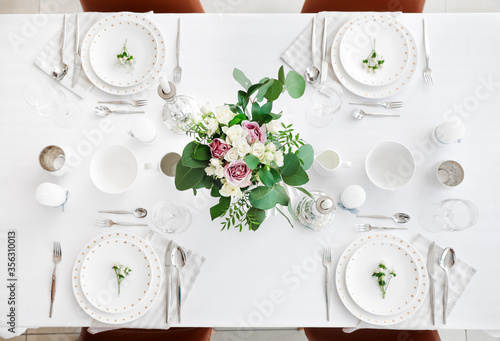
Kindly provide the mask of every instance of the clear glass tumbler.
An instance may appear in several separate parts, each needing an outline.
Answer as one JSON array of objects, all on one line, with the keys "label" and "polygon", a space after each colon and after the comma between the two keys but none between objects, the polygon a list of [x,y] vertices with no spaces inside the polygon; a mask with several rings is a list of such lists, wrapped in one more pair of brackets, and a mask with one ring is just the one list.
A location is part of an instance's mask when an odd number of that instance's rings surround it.
[{"label": "clear glass tumbler", "polygon": [[191,213],[187,207],[181,204],[168,200],[160,202],[153,210],[152,219],[154,224],[159,231],[165,233],[177,233],[185,231],[190,226],[192,218]]},{"label": "clear glass tumbler", "polygon": [[327,126],[332,122],[334,114],[341,110],[343,91],[341,85],[336,82],[331,81],[323,84],[318,85],[311,97],[310,101],[306,110],[306,118],[309,124],[319,128]]},{"label": "clear glass tumbler", "polygon": [[449,231],[458,231],[466,229],[475,225],[479,217],[479,212],[477,206],[470,201],[461,199],[446,199],[437,204],[431,204],[423,207],[420,212],[420,221],[422,226],[427,230],[432,232]]}]

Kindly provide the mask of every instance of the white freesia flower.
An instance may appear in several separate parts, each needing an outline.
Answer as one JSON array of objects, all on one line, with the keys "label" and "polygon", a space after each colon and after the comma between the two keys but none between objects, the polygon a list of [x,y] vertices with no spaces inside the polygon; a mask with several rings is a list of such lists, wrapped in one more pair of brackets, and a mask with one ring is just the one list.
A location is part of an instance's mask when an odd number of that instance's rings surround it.
[{"label": "white freesia flower", "polygon": [[281,151],[277,151],[274,156],[274,161],[278,167],[282,167],[284,163],[284,159],[282,151],[280,150]]},{"label": "white freesia flower", "polygon": [[278,120],[274,120],[266,124],[267,130],[269,132],[272,134],[276,134],[280,131],[282,127],[281,126],[281,122]]},{"label": "white freesia flower", "polygon": [[222,195],[220,196],[228,197],[242,198],[242,193],[240,188],[231,184],[230,183],[226,181],[223,185],[219,192]]},{"label": "white freesia flower", "polygon": [[205,115],[207,115],[212,111],[208,102],[206,102],[202,107],[201,105],[200,111]]},{"label": "white freesia flower", "polygon": [[255,142],[252,146],[251,154],[255,156],[261,160],[264,156],[266,148],[264,144],[260,142]]},{"label": "white freesia flower", "polygon": [[211,166],[215,167],[220,166],[221,166],[221,162],[220,160],[216,158],[212,158],[211,160],[210,158],[210,162]]},{"label": "white freesia flower", "polygon": [[243,157],[251,152],[251,147],[246,140],[246,139],[243,138],[233,142],[233,146],[237,149],[238,155],[241,157]]},{"label": "white freesia flower", "polygon": [[235,115],[230,109],[228,105],[223,105],[225,106],[217,106],[213,111],[214,114],[216,118],[219,123],[227,125],[232,119]]},{"label": "white freesia flower", "polygon": [[274,143],[270,142],[271,143],[266,144],[265,149],[266,151],[274,153],[275,151],[276,153],[276,145]]},{"label": "white freesia flower", "polygon": [[240,125],[234,125],[231,127],[223,127],[223,132],[225,132],[227,136],[227,139],[230,144],[234,145],[235,142],[246,137],[247,133],[247,131],[243,129]]},{"label": "white freesia flower", "polygon": [[217,178],[219,178],[219,179],[224,177],[224,167],[223,167],[219,165],[220,166],[215,167],[215,171],[214,173]]},{"label": "white freesia flower", "polygon": [[229,162],[231,162],[236,161],[239,157],[239,156],[237,148],[232,147],[226,154],[225,153],[224,159]]},{"label": "white freesia flower", "polygon": [[210,166],[208,167],[207,167],[204,169],[207,175],[209,176],[213,176],[215,172],[215,167],[211,166]]},{"label": "white freesia flower", "polygon": [[211,118],[206,118],[204,124],[205,122],[205,126],[207,129],[207,135],[210,137],[216,132],[219,126],[218,122],[215,119]]},{"label": "white freesia flower", "polygon": [[202,120],[202,114],[199,112],[192,112],[190,115],[190,119],[196,124],[200,123]]},{"label": "white freesia flower", "polygon": [[275,158],[274,153],[269,152],[265,152],[263,159],[260,161],[263,162],[265,164],[269,165],[274,159]]}]

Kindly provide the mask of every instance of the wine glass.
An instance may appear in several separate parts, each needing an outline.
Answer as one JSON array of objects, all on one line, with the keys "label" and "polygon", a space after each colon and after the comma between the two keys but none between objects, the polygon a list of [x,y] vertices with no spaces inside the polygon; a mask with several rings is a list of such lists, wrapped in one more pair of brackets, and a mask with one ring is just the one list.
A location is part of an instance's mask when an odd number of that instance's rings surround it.
[{"label": "wine glass", "polygon": [[190,226],[192,218],[191,214],[187,207],[181,204],[168,200],[167,201],[163,201],[156,205],[156,206],[153,210],[152,216],[152,220],[157,229],[161,232],[166,233],[179,233],[185,231]]},{"label": "wine glass", "polygon": [[458,231],[466,229],[475,225],[479,217],[479,212],[477,206],[470,201],[461,199],[446,199],[437,204],[430,204],[422,208],[420,212],[420,221],[423,227],[430,232],[451,231]]},{"label": "wine glass", "polygon": [[315,127],[325,127],[332,122],[334,114],[339,111],[342,103],[342,99],[343,91],[341,86],[336,82],[331,81],[323,84],[318,85],[311,97],[310,101],[306,110],[306,118],[309,124]]}]

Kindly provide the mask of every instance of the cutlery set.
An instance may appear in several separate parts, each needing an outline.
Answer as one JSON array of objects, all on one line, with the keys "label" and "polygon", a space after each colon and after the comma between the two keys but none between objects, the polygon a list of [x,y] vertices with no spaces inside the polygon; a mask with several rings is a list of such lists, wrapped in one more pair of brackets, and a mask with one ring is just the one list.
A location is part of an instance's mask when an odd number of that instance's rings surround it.
[{"label": "cutlery set", "polygon": [[183,248],[179,246],[174,246],[173,240],[171,240],[168,245],[166,251],[165,258],[166,288],[166,321],[167,325],[171,321],[170,302],[172,298],[173,272],[172,270],[175,269],[177,282],[174,287],[176,289],[174,290],[177,308],[178,321],[180,324],[181,320],[182,294],[181,285],[181,275],[180,271],[187,261],[187,256]]},{"label": "cutlery set", "polygon": [[[117,210],[99,210],[98,213],[117,214],[121,215],[128,214],[132,215],[137,218],[141,219],[146,217],[148,215],[148,211],[144,208],[138,208],[133,211]],[[127,226],[148,226],[148,224],[135,223],[125,222],[116,222],[112,220],[108,219],[97,219],[94,225],[101,227],[110,227],[114,225]]]},{"label": "cutlery set", "polygon": [[[359,218],[382,219],[388,219],[392,220],[397,224],[404,224],[410,221],[410,216],[405,213],[397,213],[391,216],[377,215],[355,215]],[[369,224],[355,224],[355,230],[361,232],[366,232],[370,231],[374,229],[408,229],[407,227],[391,226],[377,226]]]},{"label": "cutlery set", "polygon": [[[439,263],[440,267],[444,270],[445,274],[443,297],[443,324],[446,324],[447,320],[447,311],[449,291],[449,272],[450,268],[454,265],[455,261],[455,253],[453,249],[448,247],[444,249],[439,259]],[[433,325],[436,325],[435,310],[435,265],[436,261],[435,254],[435,242],[433,241],[429,247],[427,258],[427,270],[431,281],[430,286],[430,294],[431,316]]]}]

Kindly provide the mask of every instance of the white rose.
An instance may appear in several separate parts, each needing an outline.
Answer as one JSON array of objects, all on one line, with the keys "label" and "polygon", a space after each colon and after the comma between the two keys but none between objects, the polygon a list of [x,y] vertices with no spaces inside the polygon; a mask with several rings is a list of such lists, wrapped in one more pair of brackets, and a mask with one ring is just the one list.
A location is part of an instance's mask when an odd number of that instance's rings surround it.
[{"label": "white rose", "polygon": [[215,167],[215,176],[220,179],[224,177],[224,167],[220,166],[216,166],[218,167]]},{"label": "white rose", "polygon": [[225,153],[224,159],[229,162],[231,162],[236,161],[239,157],[239,156],[237,148],[232,147],[226,154]]},{"label": "white rose", "polygon": [[264,144],[260,142],[255,142],[252,146],[251,154],[255,156],[261,160],[264,156],[265,150],[266,148]]},{"label": "white rose", "polygon": [[212,158],[211,160],[210,158],[210,162],[211,166],[216,167],[221,165],[221,161],[220,160],[216,158]]},{"label": "white rose", "polygon": [[190,119],[196,124],[200,123],[202,120],[202,116],[200,112],[192,112],[190,115]]},{"label": "white rose", "polygon": [[204,123],[205,123],[205,127],[207,128],[207,134],[209,137],[213,135],[217,130],[219,126],[217,121],[215,119],[211,118],[207,118]]},{"label": "white rose", "polygon": [[210,106],[208,102],[207,102],[200,108],[201,112],[205,115],[208,115],[211,111],[211,110]]},{"label": "white rose", "polygon": [[242,193],[240,188],[229,183],[230,182],[225,182],[219,192],[222,195],[220,196],[228,197],[232,196],[233,197],[240,198],[242,197]]},{"label": "white rose", "polygon": [[223,105],[225,106],[219,106],[214,109],[213,112],[216,118],[219,123],[227,125],[232,119],[235,115],[230,109],[228,105]]},{"label": "white rose", "polygon": [[274,158],[274,153],[269,152],[265,152],[262,162],[269,165],[274,159],[275,157]]},{"label": "white rose", "polygon": [[281,122],[277,120],[274,120],[270,122],[266,125],[268,131],[272,134],[276,134],[280,131],[282,127],[281,126]]},{"label": "white rose", "polygon": [[251,147],[246,140],[246,139],[243,138],[234,142],[233,145],[237,150],[239,156],[242,157],[243,157],[251,152]]},{"label": "white rose", "polygon": [[271,143],[266,144],[265,149],[266,151],[274,153],[275,151],[276,153],[276,147],[274,143],[270,142]]},{"label": "white rose", "polygon": [[230,144],[234,144],[234,142],[246,137],[247,133],[247,131],[243,129],[240,125],[233,125],[232,127],[226,128],[228,127],[223,127],[223,132],[225,132],[227,136],[227,139]]},{"label": "white rose", "polygon": [[209,176],[213,176],[215,171],[215,168],[211,166],[210,166],[208,167],[207,167],[204,169],[207,175]]},{"label": "white rose", "polygon": [[282,167],[284,163],[284,159],[282,151],[277,151],[274,156],[274,161],[278,167]]}]

